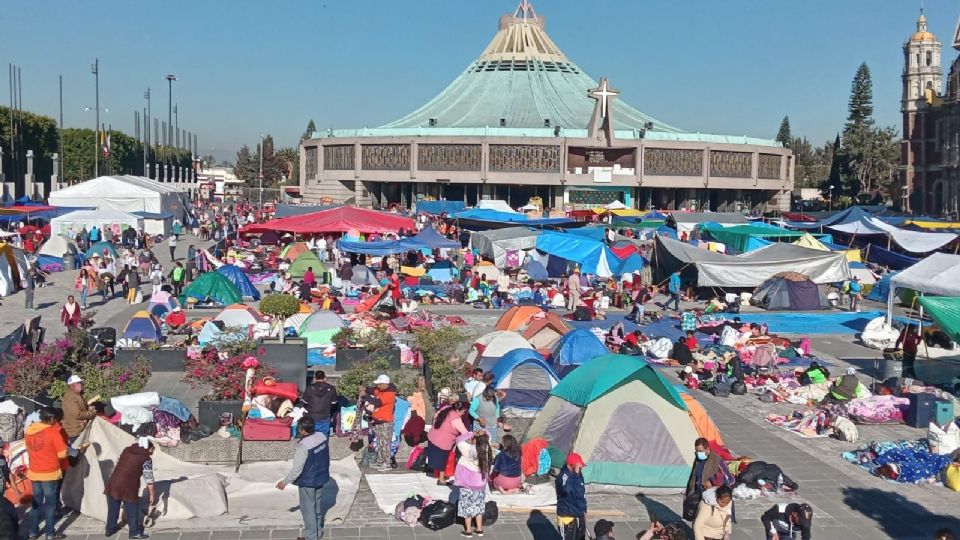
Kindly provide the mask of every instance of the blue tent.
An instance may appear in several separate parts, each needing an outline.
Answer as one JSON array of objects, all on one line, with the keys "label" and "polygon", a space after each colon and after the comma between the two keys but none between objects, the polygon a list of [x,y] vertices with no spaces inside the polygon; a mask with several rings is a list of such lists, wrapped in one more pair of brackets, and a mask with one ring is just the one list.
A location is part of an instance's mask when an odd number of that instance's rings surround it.
[{"label": "blue tent", "polygon": [[868,299],[885,303],[887,302],[890,290],[890,282],[893,277],[899,273],[897,270],[892,272],[889,272],[882,276],[880,280],[875,283],[870,293],[867,297]]},{"label": "blue tent", "polygon": [[598,241],[604,241],[606,229],[604,227],[594,226],[587,226],[580,228],[573,228],[566,231],[565,232]]},{"label": "blue tent", "polygon": [[514,222],[527,221],[528,217],[524,214],[504,212],[490,209],[475,208],[470,210],[459,212],[452,216],[458,219],[469,219],[486,221],[505,222]]},{"label": "blue tent", "polygon": [[917,263],[919,259],[888,250],[876,244],[869,244],[865,252],[865,261],[881,265],[896,270],[903,270]]},{"label": "blue tent", "polygon": [[122,333],[122,338],[135,341],[156,341],[158,342],[162,340],[162,332],[160,327],[155,318],[146,311],[139,311],[129,320]]},{"label": "blue tent", "polygon": [[653,221],[666,220],[669,216],[666,214],[661,213],[655,210],[653,210],[642,216],[642,221]]},{"label": "blue tent", "polygon": [[551,363],[556,372],[560,374],[561,378],[577,367],[586,363],[593,358],[610,353],[606,346],[590,330],[583,328],[578,328],[562,336],[555,346],[550,358]]},{"label": "blue tent", "polygon": [[93,244],[90,248],[88,248],[84,254],[86,259],[90,259],[95,254],[101,255],[105,249],[115,260],[117,256],[116,250],[113,245],[107,242],[102,241]]},{"label": "blue tent", "polygon": [[227,278],[227,280],[234,284],[243,297],[247,297],[256,300],[260,300],[261,296],[259,291],[257,290],[243,270],[234,265],[227,264],[217,269],[217,272]]},{"label": "blue tent", "polygon": [[198,345],[203,346],[218,341],[223,332],[213,321],[207,321],[204,325],[197,337],[198,337]]},{"label": "blue tent", "polygon": [[655,231],[656,234],[662,236],[675,240],[679,240],[678,232],[674,229],[664,225],[657,228]]},{"label": "blue tent", "polygon": [[635,252],[622,261],[618,270],[617,269],[617,274],[622,275],[628,273],[639,272],[646,265],[646,261],[642,256],[636,253]]},{"label": "blue tent", "polygon": [[500,403],[502,414],[510,416],[529,417],[542,409],[554,387],[559,383],[559,377],[538,353],[530,349],[515,349],[508,352],[495,363],[491,369],[494,379],[495,389],[505,391],[506,395]]},{"label": "blue tent", "polygon": [[619,260],[604,243],[572,234],[546,231],[536,239],[536,249],[557,257],[576,263],[580,268],[581,272],[610,278],[614,273]]},{"label": "blue tent", "polygon": [[548,279],[548,274],[546,269],[542,263],[534,260],[529,260],[524,264],[523,268],[532,279],[537,280],[544,280]]},{"label": "blue tent", "polygon": [[462,246],[460,242],[448,239],[439,234],[433,227],[427,227],[413,237],[401,242],[411,245],[410,249],[419,249],[423,248],[438,249],[460,249]]}]

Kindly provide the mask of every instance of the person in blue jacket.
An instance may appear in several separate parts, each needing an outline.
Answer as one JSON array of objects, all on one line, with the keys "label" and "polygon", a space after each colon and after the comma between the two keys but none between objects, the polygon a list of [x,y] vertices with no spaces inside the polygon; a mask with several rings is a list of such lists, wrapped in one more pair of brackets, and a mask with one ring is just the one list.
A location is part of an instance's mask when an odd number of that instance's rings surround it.
[{"label": "person in blue jacket", "polygon": [[587,502],[585,494],[585,484],[582,470],[586,465],[581,456],[576,453],[570,453],[567,457],[565,466],[560,470],[555,482],[557,497],[557,524],[558,530],[563,540],[584,540],[586,536],[586,524]]},{"label": "person in blue jacket", "polygon": [[304,540],[318,540],[322,537],[324,527],[322,501],[322,489],[330,478],[330,455],[327,436],[323,433],[316,432],[315,420],[309,416],[303,416],[297,423],[298,434],[301,438],[295,449],[292,468],[289,473],[275,486],[281,491],[289,484],[297,485],[299,493],[299,504],[304,524]]},{"label": "person in blue jacket", "polygon": [[675,272],[670,275],[668,285],[668,290],[670,297],[666,303],[664,309],[668,308],[673,301],[674,305],[674,310],[679,312],[681,290],[682,286],[679,272]]}]

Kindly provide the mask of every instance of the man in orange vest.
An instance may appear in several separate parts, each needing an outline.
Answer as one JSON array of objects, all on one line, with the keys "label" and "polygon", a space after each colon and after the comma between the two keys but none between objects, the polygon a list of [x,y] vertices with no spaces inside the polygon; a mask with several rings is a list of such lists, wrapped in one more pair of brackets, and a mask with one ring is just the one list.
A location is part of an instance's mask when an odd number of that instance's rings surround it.
[{"label": "man in orange vest", "polygon": [[375,435],[375,440],[377,455],[376,468],[383,471],[390,470],[391,466],[390,460],[391,456],[390,447],[393,434],[394,420],[394,411],[397,393],[396,386],[392,384],[390,378],[385,374],[381,374],[374,382],[372,391],[362,388],[359,396],[365,400],[367,409],[371,412],[371,426]]}]

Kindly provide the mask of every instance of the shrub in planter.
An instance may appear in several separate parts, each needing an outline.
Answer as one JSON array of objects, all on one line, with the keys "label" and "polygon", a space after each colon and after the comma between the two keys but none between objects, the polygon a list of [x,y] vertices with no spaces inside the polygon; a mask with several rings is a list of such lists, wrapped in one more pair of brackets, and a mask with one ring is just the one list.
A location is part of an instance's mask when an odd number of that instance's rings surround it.
[{"label": "shrub in planter", "polygon": [[[149,362],[142,356],[138,355],[133,362],[127,365],[122,365],[115,363],[93,364],[84,364],[76,373],[84,380],[84,394],[89,397],[100,395],[103,401],[118,396],[141,392],[151,376],[151,368]],[[66,381],[61,377],[51,384],[48,392],[50,396],[57,400],[61,399],[66,390]]]},{"label": "shrub in planter", "polygon": [[347,327],[340,330],[331,338],[337,349],[358,348],[363,348],[370,354],[383,350],[389,349],[394,347],[393,340],[386,326],[380,324],[380,326],[357,329],[351,327]]},{"label": "shrub in planter", "polygon": [[357,364],[342,375],[337,384],[338,393],[351,401],[356,400],[361,387],[370,387],[375,379],[382,374],[387,374],[398,390],[398,397],[404,397],[412,394],[415,388],[417,374],[412,371],[390,371],[387,360],[382,358],[373,358]]},{"label": "shrub in planter", "polygon": [[259,309],[261,313],[277,318],[281,323],[287,318],[299,312],[300,306],[299,300],[294,296],[287,294],[271,294],[264,297],[259,304]]},{"label": "shrub in planter", "polygon": [[453,388],[461,388],[464,381],[464,363],[457,355],[457,351],[473,338],[470,333],[453,326],[449,326],[438,329],[419,329],[414,331],[416,347],[421,353],[426,365],[424,369],[429,375],[429,382],[435,392],[444,387]]},{"label": "shrub in planter", "polygon": [[246,369],[256,363],[258,367],[258,377],[274,376],[275,372],[273,368],[264,364],[256,356],[249,354],[238,354],[230,355],[225,352],[219,352],[215,349],[208,349],[195,358],[187,358],[185,362],[185,374],[182,380],[193,388],[204,387],[211,388],[204,400],[242,400],[244,395],[245,375]]},{"label": "shrub in planter", "polygon": [[33,352],[21,345],[14,346],[11,356],[7,357],[0,368],[0,372],[4,377],[4,390],[7,394],[23,396],[32,398],[44,392],[50,384],[63,370],[63,364],[66,352],[70,347],[70,341],[64,337],[49,344],[42,344],[37,351]]}]

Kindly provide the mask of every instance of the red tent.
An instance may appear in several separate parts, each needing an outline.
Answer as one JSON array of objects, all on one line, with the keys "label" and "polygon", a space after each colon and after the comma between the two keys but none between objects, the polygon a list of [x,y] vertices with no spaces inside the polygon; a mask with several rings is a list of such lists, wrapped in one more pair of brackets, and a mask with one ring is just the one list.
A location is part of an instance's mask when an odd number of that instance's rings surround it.
[{"label": "red tent", "polygon": [[396,214],[376,211],[349,206],[348,205],[303,215],[274,219],[261,224],[251,224],[241,229],[241,233],[261,233],[270,230],[300,234],[335,233],[344,233],[353,229],[366,234],[372,233],[395,232],[401,229],[413,230],[414,226],[413,219]]},{"label": "red tent", "polygon": [[617,257],[621,259],[625,259],[631,255],[639,252],[639,248],[635,245],[631,243],[623,243],[625,244],[612,246],[610,249]]}]

